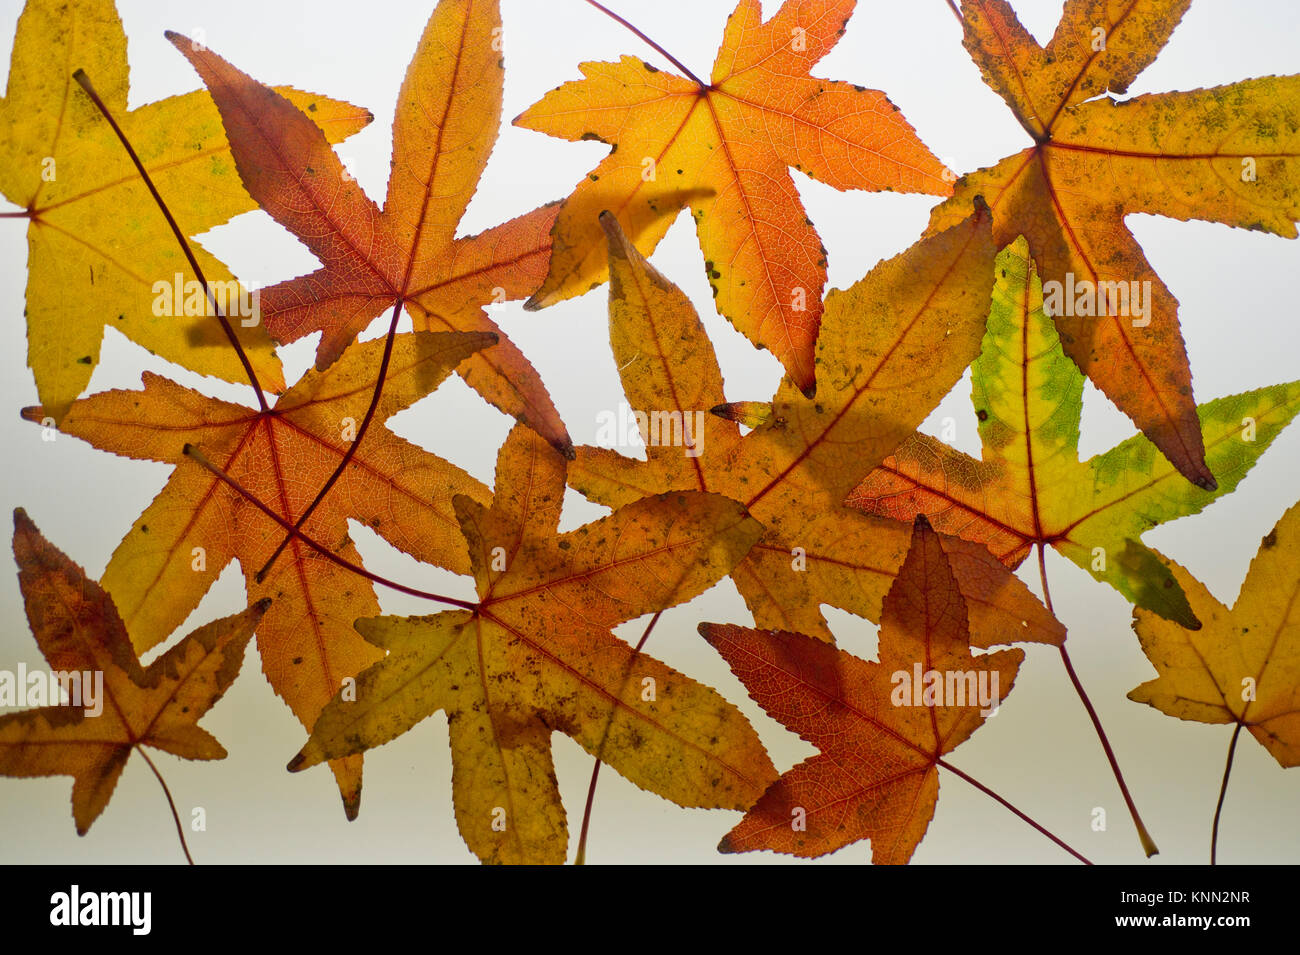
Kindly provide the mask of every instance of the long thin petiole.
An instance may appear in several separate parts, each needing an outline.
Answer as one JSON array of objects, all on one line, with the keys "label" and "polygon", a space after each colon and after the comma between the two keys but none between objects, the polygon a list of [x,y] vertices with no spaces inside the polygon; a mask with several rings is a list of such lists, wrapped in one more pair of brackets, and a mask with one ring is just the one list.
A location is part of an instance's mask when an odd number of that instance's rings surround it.
[{"label": "long thin petiole", "polygon": [[293,537],[298,538],[317,551],[328,560],[372,582],[411,596],[442,603],[472,611],[478,611],[478,604],[406,586],[375,574],[341,557],[293,526],[259,499],[250,491],[212,462],[199,449],[187,443],[184,448],[184,453],[212,473],[282,527]]},{"label": "long thin petiole", "polygon": [[680,61],[663,47],[626,19],[596,0],[584,0],[590,5],[601,11],[619,23],[668,60],[688,78],[704,89],[708,89],[710,85],[702,80]]},{"label": "long thin petiole", "polygon": [[[294,524],[294,530],[300,530],[343,473],[353,458],[371,423],[382,395],[391,358],[398,323],[403,303],[400,299],[395,305],[386,338],[375,387],[367,410],[353,440],[345,452],[336,468]],[[292,538],[292,535],[286,535],[271,556],[254,577],[260,583],[264,581],[271,568]]]},{"label": "long thin petiole", "polygon": [[[1108,738],[1093,705],[1075,671],[1066,647],[1062,642],[1059,649],[1066,671],[1078,696],[1085,708],[1111,767],[1113,773],[1134,824],[1147,857],[1157,854],[1159,850],[1144,824],[1133,800]],[[1038,551],[1038,563],[1045,604],[1050,614],[1055,615],[1047,579],[1044,546],[1041,542],[1037,545]]]},{"label": "long thin petiole", "polygon": [[1066,843],[994,791],[956,767],[939,758],[937,764],[958,776],[1003,806],[1040,833],[1086,865],[1092,865],[1093,863]]},{"label": "long thin petiole", "polygon": [[1221,786],[1213,819],[1210,858],[1210,865],[1217,865],[1217,844],[1221,814],[1224,803],[1230,775],[1233,764],[1237,743],[1244,724],[1238,723],[1235,727],[1228,750]]},{"label": "long thin petiole", "polygon": [[[606,726],[596,756],[589,784],[574,865],[583,865],[585,861],[586,846],[595,793],[605,745],[613,718],[613,712]],[[629,667],[643,648],[663,612],[662,608],[654,614],[634,649],[633,659],[629,661]]]},{"label": "long thin petiole", "polygon": [[72,75],[108,122],[125,149],[166,220],[196,276],[204,288],[205,293],[224,332],[235,350],[253,389],[261,411],[265,412],[269,410],[262,388],[246,352],[218,303],[184,233],[179,227],[127,137],[100,97],[83,70],[79,69]]},{"label": "long thin petiole", "polygon": [[168,786],[156,766],[142,747],[137,747],[138,751],[153,772],[162,787],[175,822],[179,840],[186,858],[189,865],[195,865],[187,844],[180,818]]},{"label": "long thin petiole", "polygon": [[948,5],[960,23],[964,23],[964,17],[962,12],[958,6],[955,0],[947,0]]}]

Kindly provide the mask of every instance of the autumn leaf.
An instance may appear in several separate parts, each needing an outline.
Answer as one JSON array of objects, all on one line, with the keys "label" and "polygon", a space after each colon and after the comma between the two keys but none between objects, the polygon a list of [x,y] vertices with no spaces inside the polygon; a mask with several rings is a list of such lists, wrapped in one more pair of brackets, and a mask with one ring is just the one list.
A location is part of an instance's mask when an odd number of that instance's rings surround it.
[{"label": "autumn leaf", "polygon": [[[832,640],[819,604],[826,603],[878,622],[883,598],[907,552],[911,525],[874,518],[840,506],[846,493],[903,438],[899,425],[922,420],[973,359],[988,307],[987,277],[993,261],[985,224],[976,218],[938,239],[927,240],[881,266],[848,291],[828,296],[818,356],[825,378],[815,402],[785,382],[773,404],[726,405],[721,373],[711,344],[689,299],[648,263],[623,234],[613,216],[606,216],[611,261],[610,332],[613,353],[630,407],[641,417],[625,428],[646,442],[646,460],[631,458],[612,447],[578,447],[568,483],[593,501],[616,508],[646,495],[686,489],[717,492],[744,504],[768,530],[731,575],[759,626],[795,630]],[[1065,631],[1025,586],[980,547],[948,537],[943,541],[971,613],[972,638],[981,646],[1024,640],[1060,643]],[[609,444],[617,443],[619,422],[607,422]],[[742,438],[737,418],[756,430]]]},{"label": "autumn leaf", "polygon": [[777,774],[746,718],[718,694],[615,638],[609,630],[619,623],[687,601],[724,576],[763,530],[740,506],[718,495],[691,491],[642,499],[569,533],[557,533],[565,482],[565,460],[537,436],[517,425],[500,451],[492,506],[459,495],[455,502],[480,599],[474,609],[419,617],[385,617],[357,621],[357,628],[388,655],[358,677],[354,700],[340,694],[323,712],[291,771],[354,754],[392,740],[440,709],[447,713],[453,760],[453,800],[459,829],[470,849],[485,862],[563,863],[568,830],[551,760],[550,735],[562,731],[634,783],[682,806],[748,808]]},{"label": "autumn leaf", "polygon": [[814,360],[826,276],[826,251],[798,196],[790,166],[837,189],[951,194],[945,171],[883,92],[812,76],[810,70],[834,47],[855,7],[857,0],[789,0],[765,23],[758,0],[742,0],[731,16],[708,84],[674,60],[685,76],[661,71],[635,57],[625,56],[617,63],[582,63],[584,78],[558,87],[516,119],[515,124],[573,141],[600,140],[612,150],[565,202],[554,227],[555,249],[545,281],[529,301],[529,307],[541,307],[589,290],[609,277],[598,215],[611,210],[641,252],[649,256],[686,201],[690,205],[719,311],[755,344],[770,349],[799,388],[810,395],[816,386]]},{"label": "autumn leaf", "polygon": [[1132,690],[1127,698],[1149,705],[1175,718],[1206,723],[1232,723],[1249,731],[1284,768],[1300,764],[1300,506],[1293,506],[1263,539],[1233,608],[1226,607],[1182,566],[1166,558],[1162,558],[1183,589],[1203,627],[1194,633],[1135,607],[1133,628],[1159,676]]},{"label": "autumn leaf", "polygon": [[1084,377],[1064,353],[1054,322],[1044,313],[1042,287],[1023,237],[999,254],[992,306],[982,352],[973,365],[973,398],[983,450],[979,461],[923,433],[911,437],[851,494],[847,504],[873,514],[907,520],[924,513],[938,530],[983,544],[1010,568],[1018,567],[1035,545],[1052,547],[1135,604],[1194,628],[1198,622],[1175,579],[1139,537],[1154,526],[1198,511],[1233,490],[1300,408],[1300,381],[1205,402],[1197,410],[1207,462],[1218,482],[1214,491],[1188,484],[1145,436],[1138,435],[1083,463],[1077,458]]},{"label": "autumn leaf", "polygon": [[[27,357],[46,413],[57,420],[86,388],[98,361],[104,326],[110,326],[155,354],[192,370],[231,381],[245,381],[243,368],[199,291],[196,310],[175,302],[160,308],[155,282],[171,287],[195,280],[176,240],[108,123],[71,77],[78,67],[88,73],[133,144],[184,233],[196,236],[256,207],[236,178],[217,109],[206,91],[177,96],[129,110],[126,38],[113,3],[103,0],[73,3],[29,0],[19,18],[5,97],[0,102],[0,194],[23,209],[28,220]],[[372,118],[367,110],[283,87],[281,93],[310,113],[323,138],[337,143],[364,127]],[[275,392],[284,390],[283,373],[264,329],[235,322],[236,330],[262,384]],[[194,251],[209,280],[236,285],[228,270],[196,244]]]},{"label": "autumn leaf", "polygon": [[[84,835],[107,806],[118,779],[133,750],[147,746],[187,759],[222,760],[227,751],[196,722],[220,699],[240,671],[244,651],[269,602],[262,599],[243,612],[200,627],[142,669],[127,630],[108,594],[41,534],[23,509],[16,509],[13,548],[19,568],[19,582],[32,631],[53,674],[68,676],[79,697],[0,716],[0,774],[16,777],[72,775],[72,811],[78,834]],[[102,682],[93,711],[86,693],[91,681]]]},{"label": "autumn leaf", "polygon": [[498,0],[441,0],[426,26],[400,91],[394,124],[392,166],[387,199],[382,211],[362,190],[309,119],[292,102],[177,34],[167,35],[199,73],[219,106],[242,182],[266,212],[296,235],[323,264],[317,271],[261,291],[264,325],[276,341],[288,343],[320,330],[316,367],[325,370],[376,316],[400,305],[410,313],[416,330],[487,332],[499,336],[496,348],[470,356],[458,373],[492,404],[534,428],[565,453],[571,446],[565,427],[533,365],[488,316],[483,306],[528,296],[541,281],[550,253],[549,231],[558,209],[546,205],[477,236],[456,239],[456,228],[475,191],[498,134],[504,73]]},{"label": "autumn leaf", "polygon": [[[307,729],[340,686],[382,655],[353,629],[351,621],[380,612],[372,586],[295,536],[264,581],[256,576],[285,534],[282,526],[185,452],[188,445],[288,522],[296,522],[353,443],[357,426],[369,405],[384,340],[356,343],[326,372],[310,371],[266,413],[208,397],[147,371],[141,391],[108,391],[75,402],[59,428],[101,449],[130,457],[176,465],[166,485],[116,549],[101,581],[121,612],[138,653],[161,643],[182,623],[232,559],[240,561],[250,603],[269,596],[275,601],[258,628],[258,646],[269,682]],[[371,427],[335,485],[302,527],[303,533],[353,564],[362,563],[347,531],[349,518],[369,527],[394,546],[420,560],[463,574],[470,570],[452,503],[457,494],[486,502],[489,492],[465,472],[381,427]],[[493,343],[490,333],[418,333],[398,335],[375,421],[379,423],[428,394],[473,351]],[[358,812],[361,780],[360,756],[333,765],[349,818]],[[42,409],[26,409],[24,416],[39,422]]]},{"label": "autumn leaf", "polygon": [[938,799],[938,771],[945,757],[984,723],[1010,692],[1024,654],[1019,648],[972,656],[965,606],[938,535],[919,517],[908,554],[884,601],[877,662],[868,662],[811,637],[786,631],[766,631],[721,624],[701,624],[699,630],[769,715],[821,751],[781,776],[718,846],[723,853],[767,849],[803,857],[817,857],[869,837],[875,864],[906,864],[924,835]]},{"label": "autumn leaf", "polygon": [[933,210],[929,230],[937,233],[969,214],[974,198],[981,195],[993,210],[995,242],[1003,247],[1026,235],[1030,254],[1062,300],[1052,314],[1066,353],[1192,483],[1212,490],[1217,474],[1207,460],[1174,296],[1154,271],[1124,218],[1133,212],[1218,222],[1294,238],[1300,213],[1300,76],[1270,77],[1199,90],[1142,95],[1119,103],[1105,93],[1124,93],[1137,75],[1154,61],[1190,4],[1190,0],[1067,0],[1052,41],[1040,48],[1005,0],[963,0],[965,48],[1035,144],[957,181],[953,197]]}]

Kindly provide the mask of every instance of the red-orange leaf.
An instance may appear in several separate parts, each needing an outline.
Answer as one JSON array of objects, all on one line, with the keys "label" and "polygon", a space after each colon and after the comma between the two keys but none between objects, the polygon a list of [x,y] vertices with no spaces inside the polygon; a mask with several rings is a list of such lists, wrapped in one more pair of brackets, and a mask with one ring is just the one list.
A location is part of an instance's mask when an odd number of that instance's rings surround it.
[{"label": "red-orange leaf", "polygon": [[65,555],[47,541],[22,509],[15,510],[14,554],[20,570],[19,582],[33,633],[54,676],[65,675],[70,699],[0,717],[0,774],[20,777],[73,775],[72,808],[78,834],[84,834],[106,806],[130,754],[137,747],[148,746],[189,759],[223,759],[227,751],[196,722],[219,700],[239,672],[245,649],[269,602],[263,599],[244,612],[213,622],[194,631],[145,668],[141,668],[126,628],[108,594]]},{"label": "red-orange leaf", "polygon": [[820,641],[789,631],[761,631],[730,625],[702,624],[699,631],[722,655],[756,701],[774,718],[822,751],[781,776],[718,846],[723,853],[768,849],[805,857],[822,855],[869,837],[875,864],[907,863],[926,831],[938,798],[938,770],[944,758],[992,715],[1011,688],[1024,655],[1019,648],[972,656],[965,605],[937,535],[922,518],[917,521],[908,555],[884,602],[877,662],[868,662]]},{"label": "red-orange leaf", "polygon": [[[310,371],[266,413],[213,399],[146,371],[143,391],[108,391],[75,401],[60,427],[103,450],[176,465],[167,485],[135,523],[110,560],[102,582],[117,603],[140,653],[162,642],[188,616],[228,563],[239,560],[250,600],[272,597],[275,602],[258,629],[258,644],[267,678],[307,729],[342,684],[382,655],[356,632],[352,622],[380,611],[372,585],[326,558],[300,539],[293,539],[269,576],[259,581],[256,574],[284,536],[284,528],[184,452],[189,444],[285,520],[295,523],[347,451],[370,399],[383,340],[355,344],[325,372]],[[361,561],[348,534],[348,519],[357,520],[417,559],[461,573],[470,570],[451,500],[458,493],[486,502],[488,490],[458,468],[380,427],[371,427],[337,483],[301,530],[356,565]],[[489,334],[421,332],[398,335],[376,421],[381,423],[432,390],[473,351],[491,343]],[[350,817],[359,810],[361,757],[338,761],[333,767]],[[25,416],[40,422],[42,410],[27,409]]]},{"label": "red-orange leaf", "polygon": [[516,119],[514,123],[570,140],[597,139],[615,148],[565,202],[555,226],[555,251],[546,280],[528,304],[537,308],[587,291],[609,276],[598,215],[608,209],[643,253],[649,256],[685,202],[691,207],[719,311],[756,344],[771,350],[806,395],[815,389],[814,358],[826,279],[826,251],[800,200],[788,168],[793,167],[836,188],[950,194],[943,169],[883,92],[811,76],[810,69],[836,45],[857,0],[789,0],[765,23],[758,0],[741,0],[728,23],[709,83],[663,71],[628,55],[616,63],[590,62],[580,66],[585,78],[557,88]]},{"label": "red-orange leaf", "polygon": [[287,99],[235,68],[215,54],[172,33],[168,36],[196,68],[220,109],[238,170],[249,192],[269,214],[301,239],[323,264],[318,271],[268,288],[261,292],[262,319],[275,340],[288,343],[318,330],[323,333],[317,352],[317,370],[325,369],[375,316],[400,304],[411,314],[416,330],[489,332],[499,337],[497,348],[470,357],[457,371],[491,403],[535,429],[562,452],[571,447],[567,432],[536,370],[486,313],[484,306],[528,296],[540,283],[550,254],[550,229],[558,209],[544,206],[474,237],[456,238],[456,228],[476,189],[498,132],[504,70],[500,48],[501,26],[498,0],[442,0],[429,20],[403,84],[394,121],[392,169],[387,200],[382,212],[347,172],[316,126]]},{"label": "red-orange leaf", "polygon": [[1132,212],[1226,223],[1294,238],[1300,214],[1300,76],[1268,77],[1210,89],[1143,95],[1119,103],[1101,94],[1123,91],[1159,55],[1191,0],[1067,0],[1052,41],[1040,48],[1005,0],[963,0],[966,49],[1034,142],[1029,148],[958,180],[951,199],[934,209],[929,228],[936,233],[968,214],[977,196],[992,207],[994,239],[1002,247],[1025,235],[1049,296],[1049,308],[1066,351],[1087,377],[1133,420],[1184,477],[1206,490],[1214,490],[1215,477],[1208,465],[1174,296],[1154,271],[1124,220]]}]

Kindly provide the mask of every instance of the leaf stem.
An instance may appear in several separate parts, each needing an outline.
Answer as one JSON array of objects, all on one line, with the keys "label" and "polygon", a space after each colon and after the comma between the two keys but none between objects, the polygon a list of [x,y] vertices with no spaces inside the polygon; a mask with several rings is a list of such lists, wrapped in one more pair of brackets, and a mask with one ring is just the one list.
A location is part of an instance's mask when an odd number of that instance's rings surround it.
[{"label": "leaf stem", "polygon": [[626,19],[613,11],[597,0],[584,0],[590,5],[601,11],[622,25],[668,60],[689,79],[694,82],[702,89],[711,89],[711,84],[706,83],[663,47]]},{"label": "leaf stem", "polygon": [[[1145,854],[1148,858],[1158,853],[1158,848],[1145,826],[1132,797],[1101,721],[1074,668],[1064,641],[1058,648],[1068,676],[1094,727],[1095,732],[1102,746],[1138,834]],[[1045,603],[1050,614],[1055,615],[1046,573],[1045,546],[1041,541],[1037,545],[1040,577]]]},{"label": "leaf stem", "polygon": [[293,537],[298,538],[332,562],[375,583],[408,595],[449,605],[476,612],[481,609],[478,604],[406,586],[378,575],[336,554],[291,524],[260,500],[250,491],[212,462],[195,446],[186,443],[184,453],[212,473],[282,527]]},{"label": "leaf stem", "polygon": [[[613,719],[613,711],[608,719],[596,756],[588,789],[574,865],[585,865],[586,846],[595,793],[605,745]],[[624,679],[624,688],[636,656],[640,653],[663,612],[662,608],[654,614],[634,649],[633,657],[629,661],[629,670]]]},{"label": "leaf stem", "polygon": [[1050,840],[1086,865],[1093,865],[1093,863],[997,793],[956,767],[940,758],[937,764],[958,776],[986,795],[993,799]]},{"label": "leaf stem", "polygon": [[185,235],[178,225],[127,137],[98,94],[83,70],[79,69],[74,72],[73,77],[86,93],[114,131],[161,211],[195,274],[200,282],[222,328],[237,354],[255,394],[261,411],[266,413],[269,408],[259,381],[246,352],[216,299]]},{"label": "leaf stem", "polygon": [[[403,300],[399,298],[395,304],[387,333],[376,382],[368,408],[353,440],[343,455],[336,468],[323,485],[314,498],[294,523],[294,530],[300,530],[314,511],[341,476],[355,455],[370,426],[383,393],[393,350],[397,326],[403,305]],[[254,577],[259,584],[264,581],[272,566],[292,539],[292,535],[286,534],[274,552]]]},{"label": "leaf stem", "polygon": [[956,17],[959,23],[964,24],[964,16],[962,12],[955,1],[956,0],[947,0],[948,5]]},{"label": "leaf stem", "polygon": [[159,770],[142,747],[136,746],[137,750],[153,772],[163,790],[172,814],[176,827],[180,843],[189,866],[195,865],[187,844],[178,812],[169,789]]},{"label": "leaf stem", "polygon": [[1210,858],[1210,865],[1217,865],[1217,845],[1220,820],[1238,740],[1243,727],[1242,723],[1238,722],[1234,730],[1228,750],[1221,786],[1213,819]]}]

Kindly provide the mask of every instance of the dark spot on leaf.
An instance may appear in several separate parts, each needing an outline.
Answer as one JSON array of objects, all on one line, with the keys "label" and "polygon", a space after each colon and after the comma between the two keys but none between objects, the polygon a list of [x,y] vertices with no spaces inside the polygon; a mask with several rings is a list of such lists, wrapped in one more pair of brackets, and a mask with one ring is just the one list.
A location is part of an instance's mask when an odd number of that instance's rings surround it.
[{"label": "dark spot on leaf", "polygon": [[988,420],[989,416],[987,410],[983,409],[979,409],[976,411],[978,420],[982,422]]}]

